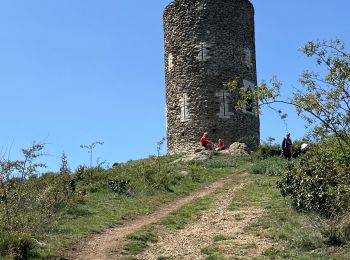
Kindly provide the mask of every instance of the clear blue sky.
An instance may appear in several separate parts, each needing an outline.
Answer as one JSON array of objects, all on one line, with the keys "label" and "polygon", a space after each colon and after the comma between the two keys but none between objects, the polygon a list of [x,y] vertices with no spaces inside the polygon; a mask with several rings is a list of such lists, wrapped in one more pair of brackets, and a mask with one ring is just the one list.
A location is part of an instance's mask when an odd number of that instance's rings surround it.
[{"label": "clear blue sky", "polygon": [[[106,0],[0,0],[0,79],[1,103],[0,151],[11,154],[12,159],[19,158],[21,148],[30,146],[33,140],[47,142],[45,151],[50,155],[41,159],[48,164],[50,170],[57,170],[60,162],[60,155],[65,152],[73,170],[78,164],[89,164],[89,154],[78,146],[100,140],[106,143],[94,149],[94,162],[98,157],[110,163],[142,158],[156,153],[156,142],[166,135],[165,124],[165,94],[163,48],[162,13],[169,0],[136,1]],[[307,41],[313,39],[331,39],[338,36],[350,46],[349,0],[292,0],[253,0],[255,11],[258,80],[269,79],[275,74],[285,84],[285,93],[298,86],[297,79],[302,70],[312,65],[297,49]],[[261,137],[264,141],[269,135],[279,140],[287,129],[274,113],[265,112],[261,118]],[[305,132],[302,122],[296,120],[290,111],[288,127],[294,137],[301,137]]]}]

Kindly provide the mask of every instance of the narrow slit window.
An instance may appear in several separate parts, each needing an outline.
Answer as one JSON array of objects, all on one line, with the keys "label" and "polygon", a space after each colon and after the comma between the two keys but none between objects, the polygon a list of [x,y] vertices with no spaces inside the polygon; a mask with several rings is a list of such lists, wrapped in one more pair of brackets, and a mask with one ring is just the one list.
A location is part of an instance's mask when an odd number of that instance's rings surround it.
[{"label": "narrow slit window", "polygon": [[[253,98],[249,98],[246,103],[245,108],[244,107],[243,112],[251,114],[253,114],[255,113],[254,108],[254,102]],[[244,89],[245,87],[248,93],[252,93],[253,88],[254,90],[254,85],[253,83],[246,80],[243,81]]]},{"label": "narrow slit window", "polygon": [[188,94],[184,94],[183,94],[181,99],[180,97],[180,107],[181,111],[180,120],[181,122],[185,122],[189,120],[190,119],[189,108],[188,110],[189,99],[187,95]]}]

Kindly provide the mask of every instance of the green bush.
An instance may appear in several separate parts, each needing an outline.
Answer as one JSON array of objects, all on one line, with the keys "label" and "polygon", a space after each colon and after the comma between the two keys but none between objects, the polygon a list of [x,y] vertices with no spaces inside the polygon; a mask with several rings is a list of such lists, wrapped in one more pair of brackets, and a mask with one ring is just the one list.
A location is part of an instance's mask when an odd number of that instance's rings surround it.
[{"label": "green bush", "polygon": [[269,145],[271,144],[261,144],[258,148],[256,152],[255,151],[255,156],[259,158],[266,158],[274,156],[280,156],[281,154],[281,149],[279,145],[277,144]]},{"label": "green bush", "polygon": [[70,175],[63,175],[48,173],[39,178],[33,178],[26,180],[9,180],[6,184],[6,194],[0,188],[0,195],[4,194],[0,202],[0,232],[14,232],[23,233],[27,232],[35,236],[39,236],[46,233],[52,226],[58,213],[67,208],[76,205],[80,200],[79,194],[73,192],[69,184],[71,177]]},{"label": "green bush", "polygon": [[111,190],[115,193],[119,195],[125,195],[129,196],[131,194],[132,190],[132,188],[130,184],[130,180],[120,179],[117,179],[109,181],[109,186]]},{"label": "green bush", "polygon": [[287,173],[278,184],[278,186],[283,196],[290,196],[293,204],[297,209],[317,212],[322,215],[328,217],[332,217],[349,209],[350,197],[350,147],[342,146],[343,152],[336,141],[333,139],[329,139],[321,143],[312,146],[306,154],[301,155],[299,160],[295,164],[290,166]]},{"label": "green bush", "polygon": [[34,245],[32,241],[31,235],[26,233],[6,232],[2,233],[0,233],[0,255],[3,257],[10,257],[14,259],[28,259],[30,251],[33,249]]},{"label": "green bush", "polygon": [[283,158],[279,157],[270,157],[268,158],[256,161],[253,165],[251,169],[251,173],[256,174],[273,175],[278,176],[282,175],[286,172],[288,165],[288,161]]}]

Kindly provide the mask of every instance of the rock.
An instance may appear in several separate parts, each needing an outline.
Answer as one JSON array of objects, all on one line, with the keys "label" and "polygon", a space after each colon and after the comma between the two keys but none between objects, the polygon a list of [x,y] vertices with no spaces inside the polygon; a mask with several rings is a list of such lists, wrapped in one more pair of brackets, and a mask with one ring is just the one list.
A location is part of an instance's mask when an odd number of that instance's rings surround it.
[{"label": "rock", "polygon": [[196,152],[185,154],[182,155],[182,158],[180,158],[174,161],[173,163],[188,162],[204,161],[208,159],[209,157],[209,151],[205,150],[201,150],[200,152]]},{"label": "rock", "polygon": [[180,173],[182,176],[186,176],[190,173],[186,170],[181,170]]},{"label": "rock", "polygon": [[182,158],[182,162],[188,162],[203,161],[207,160],[209,157],[208,152],[204,151],[201,151],[203,152],[190,154],[184,156],[184,158]]},{"label": "rock", "polygon": [[221,152],[225,154],[236,155],[249,155],[250,153],[249,149],[246,144],[242,143],[234,142],[236,143],[231,144],[229,148],[225,150],[224,150]]}]

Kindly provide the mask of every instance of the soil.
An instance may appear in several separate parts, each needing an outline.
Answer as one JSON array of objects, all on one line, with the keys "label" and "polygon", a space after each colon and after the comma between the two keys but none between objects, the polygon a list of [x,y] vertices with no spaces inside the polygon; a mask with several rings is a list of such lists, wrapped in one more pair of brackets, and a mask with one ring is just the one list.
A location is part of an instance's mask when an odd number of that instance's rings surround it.
[{"label": "soil", "polygon": [[[223,194],[216,200],[215,204],[210,210],[206,212],[194,223],[187,225],[184,229],[171,231],[164,228],[159,240],[156,244],[150,245],[149,249],[137,257],[137,259],[147,260],[158,259],[182,259],[186,260],[201,259],[206,259],[207,255],[201,252],[208,248],[212,250],[220,249],[218,250],[225,255],[225,259],[252,259],[257,256],[261,255],[261,253],[271,246],[271,242],[255,236],[244,231],[245,227],[259,219],[264,213],[261,209],[249,208],[237,211],[230,211],[228,208],[233,198],[236,191],[244,186],[244,183],[234,188]],[[214,242],[215,236],[219,241]]]},{"label": "soil", "polygon": [[[244,257],[251,257],[259,255],[263,251],[270,246],[269,242],[245,233],[243,228],[263,214],[263,210],[250,208],[239,211],[231,211],[227,209],[229,204],[233,197],[235,192],[245,184],[241,184],[232,189],[222,193],[210,210],[202,214],[200,219],[181,230],[169,231],[163,227],[163,231],[160,231],[159,241],[155,244],[151,245],[148,250],[135,258],[140,259],[156,259],[161,256],[171,259],[203,259],[207,256],[201,253],[201,249],[211,245],[213,236],[217,235],[221,235],[231,239],[230,243],[225,240],[216,243],[220,250],[226,252],[236,258],[239,257],[240,251],[244,251]],[[127,242],[126,237],[130,234],[135,232],[147,225],[156,223],[165,218],[171,213],[191,202],[223,188],[227,184],[231,182],[243,174],[235,174],[224,179],[218,181],[200,190],[191,193],[168,204],[163,205],[153,213],[146,215],[141,215],[123,225],[108,230],[102,233],[92,235],[84,238],[69,251],[64,259],[82,259],[86,260],[91,259],[97,260],[124,259],[121,253],[123,247]],[[232,250],[232,244],[236,245],[238,249]],[[237,252],[232,255],[232,251]]]}]

